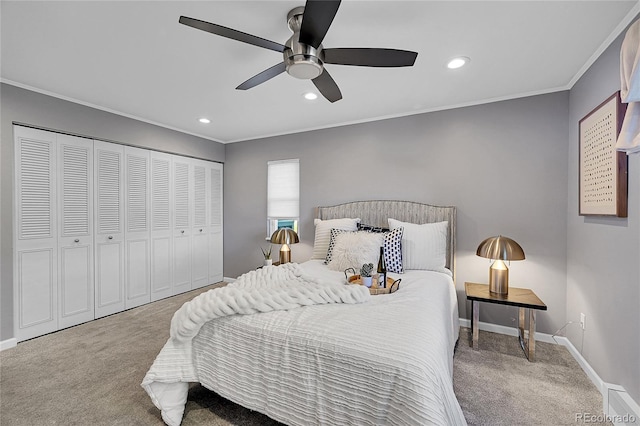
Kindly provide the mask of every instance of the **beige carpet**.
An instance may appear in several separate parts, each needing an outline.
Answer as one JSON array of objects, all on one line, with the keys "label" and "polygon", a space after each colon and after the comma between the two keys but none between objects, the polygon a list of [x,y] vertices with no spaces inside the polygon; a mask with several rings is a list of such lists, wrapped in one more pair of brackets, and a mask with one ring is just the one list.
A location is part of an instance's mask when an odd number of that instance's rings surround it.
[{"label": "beige carpet", "polygon": [[[17,347],[0,352],[0,426],[76,425],[162,425],[160,414],[139,384],[167,338],[171,315],[185,302],[211,286],[21,343]],[[472,351],[468,345],[468,329],[463,328],[454,361],[454,387],[469,425],[576,425],[576,413],[602,414],[601,396],[565,348],[557,345],[537,343],[537,363],[528,363],[515,337],[480,332],[480,351]],[[191,387],[183,425],[277,425],[275,421],[226,400],[194,383]]]}]

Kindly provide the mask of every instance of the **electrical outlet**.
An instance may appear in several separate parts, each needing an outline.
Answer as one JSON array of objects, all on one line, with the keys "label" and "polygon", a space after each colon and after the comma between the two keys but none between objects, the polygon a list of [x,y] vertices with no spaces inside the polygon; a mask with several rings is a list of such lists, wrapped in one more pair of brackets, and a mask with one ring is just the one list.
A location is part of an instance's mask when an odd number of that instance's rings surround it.
[{"label": "electrical outlet", "polygon": [[580,316],[580,327],[584,330],[585,330],[585,326],[586,316],[584,313],[581,313]]}]

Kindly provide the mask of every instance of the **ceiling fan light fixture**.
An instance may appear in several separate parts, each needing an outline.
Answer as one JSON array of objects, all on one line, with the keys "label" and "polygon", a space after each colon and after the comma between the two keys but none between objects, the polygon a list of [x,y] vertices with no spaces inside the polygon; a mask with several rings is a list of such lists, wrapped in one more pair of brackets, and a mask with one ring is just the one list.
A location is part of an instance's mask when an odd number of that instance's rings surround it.
[{"label": "ceiling fan light fixture", "polygon": [[208,124],[212,121],[210,119],[203,117],[198,119],[199,122],[204,124]]},{"label": "ceiling fan light fixture", "polygon": [[292,37],[287,41],[286,46],[283,52],[283,57],[287,73],[296,78],[309,80],[318,77],[323,71],[322,50],[321,46],[317,49],[312,46],[298,42],[299,33],[294,33]]},{"label": "ceiling fan light fixture", "polygon": [[451,59],[447,64],[448,69],[457,69],[462,67],[468,63],[469,61],[470,63],[470,58],[462,56]]},{"label": "ceiling fan light fixture", "polygon": [[311,92],[308,92],[304,94],[304,98],[308,100],[316,100],[318,97],[319,96],[315,93]]},{"label": "ceiling fan light fixture", "polygon": [[319,76],[323,71],[322,65],[318,62],[311,60],[304,59],[300,60],[295,60],[290,63],[286,63],[286,69],[287,73],[296,78],[301,79],[313,79]]}]

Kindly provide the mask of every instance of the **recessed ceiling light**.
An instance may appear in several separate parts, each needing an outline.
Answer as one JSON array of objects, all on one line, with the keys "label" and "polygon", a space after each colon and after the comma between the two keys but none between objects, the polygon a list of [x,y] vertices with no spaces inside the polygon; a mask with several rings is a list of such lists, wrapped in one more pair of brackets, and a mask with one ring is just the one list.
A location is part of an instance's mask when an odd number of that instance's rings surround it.
[{"label": "recessed ceiling light", "polygon": [[454,58],[448,62],[447,67],[450,69],[456,69],[461,67],[467,64],[470,60],[468,57],[466,57],[460,56],[462,57],[458,57]]},{"label": "recessed ceiling light", "polygon": [[305,99],[309,100],[313,100],[317,99],[318,95],[312,92],[309,92],[304,94]]},{"label": "recessed ceiling light", "polygon": [[210,119],[206,118],[202,117],[204,118],[200,118],[199,121],[200,122],[204,124],[209,124],[211,122]]}]

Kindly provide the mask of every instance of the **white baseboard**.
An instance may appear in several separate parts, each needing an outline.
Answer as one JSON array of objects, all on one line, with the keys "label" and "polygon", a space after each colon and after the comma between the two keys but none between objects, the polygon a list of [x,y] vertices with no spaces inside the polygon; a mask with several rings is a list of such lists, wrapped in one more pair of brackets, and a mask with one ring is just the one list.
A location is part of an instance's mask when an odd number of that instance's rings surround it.
[{"label": "white baseboard", "polygon": [[[565,346],[570,353],[578,363],[588,377],[600,392],[603,398],[603,411],[608,420],[615,425],[636,425],[640,426],[640,406],[631,398],[623,387],[603,381],[582,355],[569,340],[569,339],[563,336],[554,336],[544,333],[536,332],[535,337],[537,341],[545,342]],[[508,327],[489,323],[479,322],[479,329],[485,331],[514,336],[518,336],[518,330],[514,327]],[[471,328],[471,320],[459,318],[460,326]]]},{"label": "white baseboard", "polygon": [[[479,322],[479,329],[485,331],[493,332],[495,333],[513,336],[518,336],[518,329],[515,327],[511,327],[505,326],[482,322]],[[536,341],[538,341],[555,344],[559,344],[559,342],[555,340],[553,336],[545,333],[536,332],[535,337]],[[471,320],[459,318],[460,326],[471,328]],[[556,339],[560,339],[557,336]]]},{"label": "white baseboard", "polygon": [[17,340],[16,338],[13,338],[2,341],[0,341],[0,351],[1,351],[12,348],[17,346]]},{"label": "white baseboard", "polygon": [[603,405],[609,420],[615,425],[632,425],[636,426],[640,425],[640,407],[628,394],[625,389],[617,385],[611,384],[604,382],[605,391],[603,394]]},{"label": "white baseboard", "polygon": [[227,277],[223,277],[223,281],[229,283],[236,281],[236,278]]}]

